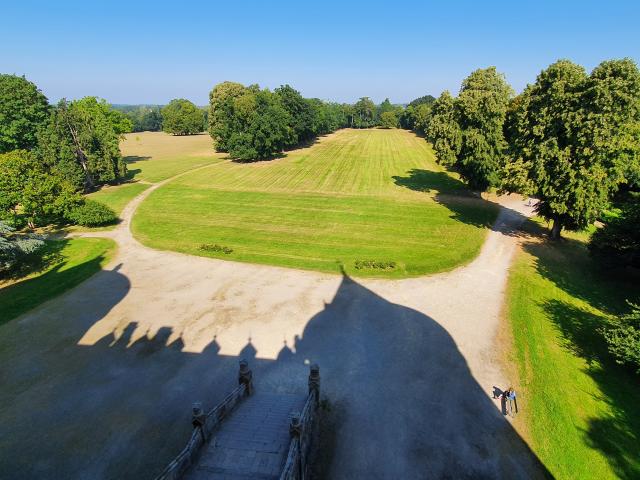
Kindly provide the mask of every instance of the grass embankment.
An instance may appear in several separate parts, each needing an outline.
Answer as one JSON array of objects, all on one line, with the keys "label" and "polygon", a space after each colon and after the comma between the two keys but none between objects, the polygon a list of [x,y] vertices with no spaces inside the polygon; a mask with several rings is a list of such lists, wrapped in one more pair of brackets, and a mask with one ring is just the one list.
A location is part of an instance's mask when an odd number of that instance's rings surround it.
[{"label": "grass embankment", "polygon": [[115,242],[109,239],[95,238],[77,238],[68,240],[48,241],[41,260],[35,257],[24,265],[20,275],[0,282],[0,325],[13,319],[76,286],[100,270],[111,258],[115,251]]},{"label": "grass embankment", "polygon": [[134,198],[148,188],[151,185],[142,183],[127,183],[116,186],[108,186],[104,187],[98,191],[87,195],[88,198],[102,203],[110,207],[118,215],[120,215],[125,206]]},{"label": "grass embankment", "polygon": [[625,299],[638,300],[640,289],[622,281],[604,277],[595,268],[586,249],[587,235],[577,233],[558,243],[542,242],[529,244],[516,260],[511,272],[508,294],[508,311],[514,338],[515,358],[522,384],[520,388],[527,431],[535,452],[556,478],[576,479],[640,478],[640,383],[638,377],[613,363],[597,330],[609,316],[626,310]]},{"label": "grass embankment", "polygon": [[[138,209],[133,222],[133,231],[137,238],[152,247],[235,260],[333,272],[338,272],[342,266],[350,275],[392,277],[412,276],[447,270],[471,260],[478,253],[489,226],[495,218],[497,207],[471,196],[460,181],[436,165],[433,154],[424,140],[404,130],[343,130],[324,138],[311,147],[289,152],[284,158],[247,164],[224,162],[182,176],[152,193]],[[359,260],[375,267],[355,268]]]}]

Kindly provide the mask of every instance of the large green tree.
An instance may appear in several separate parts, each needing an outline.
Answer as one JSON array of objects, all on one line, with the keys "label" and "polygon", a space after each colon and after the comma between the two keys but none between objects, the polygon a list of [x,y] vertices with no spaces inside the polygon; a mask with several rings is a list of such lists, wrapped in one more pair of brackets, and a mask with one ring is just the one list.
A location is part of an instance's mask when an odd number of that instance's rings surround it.
[{"label": "large green tree", "polygon": [[49,115],[49,107],[47,99],[33,83],[20,76],[0,74],[0,153],[6,152],[17,149],[32,149],[37,143],[36,135],[38,130],[46,121]]},{"label": "large green tree", "polygon": [[82,201],[73,182],[61,175],[51,171],[29,151],[23,150],[17,150],[0,155],[0,218],[11,219],[14,224],[20,224],[19,218],[23,218],[32,227],[61,218]]},{"label": "large green tree", "polygon": [[534,195],[540,199],[538,212],[553,223],[550,237],[559,238],[562,229],[581,229],[594,221],[603,209],[607,207],[611,196],[627,178],[637,174],[640,142],[640,71],[630,59],[603,62],[588,76],[582,67],[567,60],[561,60],[553,64],[538,75],[536,82],[525,90],[510,111],[505,130],[510,140],[510,162],[506,165],[504,184],[506,189]]},{"label": "large green tree", "polygon": [[233,134],[241,128],[239,121],[236,115],[235,101],[247,93],[248,90],[257,91],[257,86],[246,87],[240,83],[225,81],[215,86],[210,93],[209,113],[208,117],[209,127],[209,132],[214,142],[216,150],[220,152],[229,152],[229,141]]},{"label": "large green tree", "polygon": [[86,97],[79,100],[68,102],[62,99],[53,112],[46,127],[41,130],[38,136],[38,147],[36,151],[39,158],[52,173],[71,180],[80,190],[89,191],[99,185],[119,181],[126,176],[126,166],[119,148],[121,133],[114,124],[113,117],[108,114],[109,108],[105,102],[93,97]]},{"label": "large green tree", "polygon": [[380,116],[380,126],[384,128],[398,128],[398,119],[397,115],[395,111],[384,111]]},{"label": "large green tree", "polygon": [[462,138],[462,133],[456,118],[455,101],[449,92],[445,90],[433,104],[429,123],[426,132],[426,137],[432,144],[439,163],[449,166],[455,166],[461,146]]},{"label": "large green tree", "polygon": [[356,128],[368,128],[375,125],[376,118],[376,106],[370,98],[366,97],[362,97],[353,105],[353,126]]},{"label": "large green tree", "polygon": [[291,143],[293,144],[310,140],[318,134],[316,127],[318,111],[317,104],[306,99],[296,90],[287,84],[278,88],[274,91],[280,103],[288,113],[290,117],[290,127],[292,132]]},{"label": "large green tree", "polygon": [[172,99],[170,103],[163,108],[161,112],[162,116],[162,127],[164,132],[175,135],[190,135],[202,132],[204,127],[204,119],[203,112],[194,104],[188,100],[184,99]]},{"label": "large green tree", "polygon": [[462,133],[462,139],[460,151],[458,157],[457,168],[461,175],[469,184],[474,189],[483,191],[499,183],[501,169],[503,165],[507,145],[504,137],[503,126],[512,90],[502,74],[498,73],[495,67],[475,70],[463,82],[456,104],[458,112],[458,120]]}]

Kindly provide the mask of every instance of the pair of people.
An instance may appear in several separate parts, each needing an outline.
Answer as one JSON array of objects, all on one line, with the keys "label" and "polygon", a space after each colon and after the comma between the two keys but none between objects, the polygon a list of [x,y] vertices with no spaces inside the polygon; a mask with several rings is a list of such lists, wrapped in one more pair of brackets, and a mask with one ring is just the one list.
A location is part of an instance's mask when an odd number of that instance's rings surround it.
[{"label": "pair of people", "polygon": [[[515,415],[518,411],[515,389],[511,385],[508,389],[503,392],[500,396],[503,402],[503,413],[508,414]],[[507,410],[507,402],[509,402],[508,407],[509,407]]]}]

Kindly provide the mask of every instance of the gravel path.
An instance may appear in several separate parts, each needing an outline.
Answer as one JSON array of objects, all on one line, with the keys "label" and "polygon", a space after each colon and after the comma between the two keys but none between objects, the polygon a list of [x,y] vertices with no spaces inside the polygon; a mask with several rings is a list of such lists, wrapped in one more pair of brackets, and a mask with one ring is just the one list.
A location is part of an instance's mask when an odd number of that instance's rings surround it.
[{"label": "gravel path", "polygon": [[508,269],[519,240],[513,232],[531,211],[519,197],[498,198],[503,208],[478,257],[471,264],[440,275],[395,281],[363,280],[318,273],[209,259],[153,250],[140,245],[130,234],[130,221],[138,205],[162,182],[146,190],[124,209],[122,222],[114,231],[84,235],[109,236],[119,243],[119,252],[110,266],[68,293],[0,328],[1,391],[0,396],[0,472],[14,472],[10,478],[151,478],[179,451],[190,431],[189,410],[192,400],[203,400],[207,407],[221,398],[234,382],[238,358],[249,358],[258,387],[269,391],[304,392],[308,361],[320,363],[324,392],[331,404],[324,453],[328,478],[432,478],[491,477],[528,478],[544,471],[501,413],[491,395],[493,385],[507,386],[496,345]]}]

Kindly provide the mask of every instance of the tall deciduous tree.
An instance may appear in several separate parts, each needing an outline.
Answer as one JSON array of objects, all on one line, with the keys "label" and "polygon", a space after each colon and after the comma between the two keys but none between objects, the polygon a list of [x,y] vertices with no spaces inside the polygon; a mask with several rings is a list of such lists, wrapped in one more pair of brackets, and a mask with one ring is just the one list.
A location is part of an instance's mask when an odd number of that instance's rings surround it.
[{"label": "tall deciduous tree", "polygon": [[368,128],[374,126],[375,124],[376,107],[373,101],[367,97],[361,97],[353,107],[353,111],[354,115],[353,120],[353,126],[357,128]]},{"label": "tall deciduous tree", "polygon": [[637,172],[640,153],[640,71],[630,59],[604,62],[588,76],[582,67],[567,60],[560,60],[539,74],[535,83],[526,89],[511,110],[506,130],[510,139],[511,160],[507,165],[504,184],[506,189],[531,194],[540,198],[538,212],[553,222],[551,238],[559,238],[562,228],[581,229],[594,221],[622,182]]},{"label": "tall deciduous tree", "polygon": [[116,131],[112,117],[108,115],[104,102],[99,101],[94,97],[87,97],[71,102],[62,99],[55,108],[46,128],[42,129],[39,135],[37,154],[41,161],[54,173],[63,176],[85,191],[90,191],[97,185],[120,181],[126,174],[126,165],[119,150],[120,132]]},{"label": "tall deciduous tree", "polygon": [[235,106],[235,101],[246,93],[246,91],[253,89],[254,91],[258,88],[254,86],[248,88],[239,83],[226,81],[215,86],[210,93],[209,97],[210,99],[208,120],[209,124],[209,133],[214,141],[216,150],[220,152],[229,152],[229,141],[233,133],[241,128],[236,117]]},{"label": "tall deciduous tree", "polygon": [[288,113],[290,117],[290,127],[292,132],[291,143],[293,144],[310,140],[318,133],[316,130],[317,104],[313,103],[302,97],[300,93],[292,87],[288,85],[284,85],[274,90],[275,95],[277,95],[280,103]]},{"label": "tall deciduous tree", "polygon": [[34,157],[31,152],[23,150],[16,150],[5,154],[0,154],[0,217],[12,219],[16,224],[18,216],[26,218],[28,224],[33,227],[38,224],[44,224],[53,219],[61,217],[82,201],[81,197],[77,192],[75,185],[67,179],[48,170],[44,164]]},{"label": "tall deciduous tree", "polygon": [[162,122],[163,131],[175,135],[190,135],[202,132],[204,128],[204,119],[203,112],[194,104],[188,100],[184,99],[172,99],[168,105],[163,108],[161,112],[163,121]]},{"label": "tall deciduous tree", "polygon": [[499,183],[500,171],[503,165],[506,146],[503,131],[503,126],[507,109],[512,92],[503,75],[497,72],[495,66],[484,69],[479,69],[471,73],[463,82],[456,104],[458,108],[458,119],[462,132],[462,142],[457,164],[457,169],[472,188],[483,191]]},{"label": "tall deciduous tree", "polygon": [[432,144],[439,163],[449,166],[454,166],[457,161],[457,156],[460,151],[462,139],[462,133],[456,118],[455,101],[449,92],[445,90],[433,104],[431,116],[426,132],[426,137]]},{"label": "tall deciduous tree", "polygon": [[395,111],[384,111],[380,116],[380,126],[384,128],[398,128],[398,118]]},{"label": "tall deciduous tree", "polygon": [[37,143],[36,135],[39,128],[47,121],[49,114],[49,107],[47,99],[33,83],[20,76],[0,74],[0,153],[6,152],[17,149],[32,149]]}]

